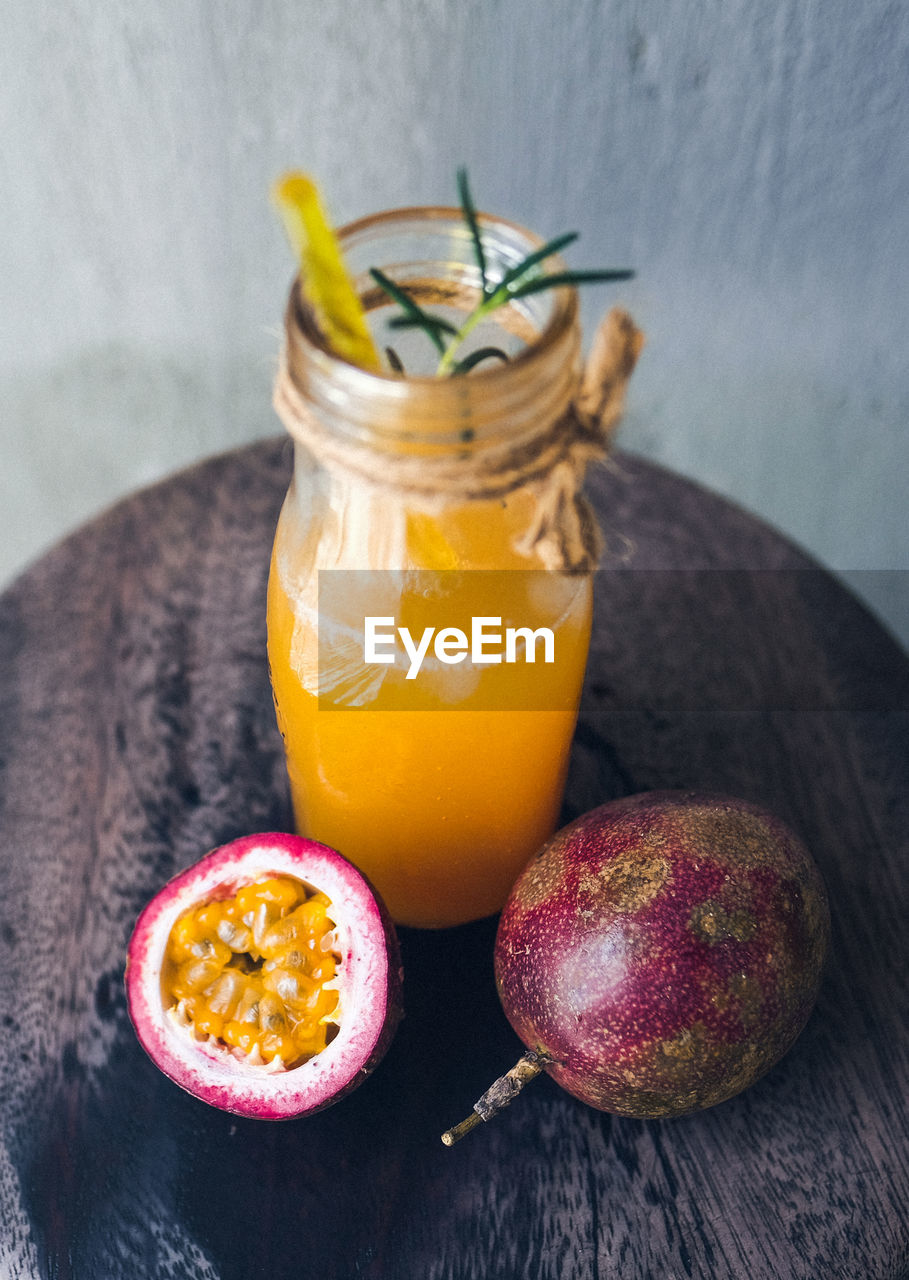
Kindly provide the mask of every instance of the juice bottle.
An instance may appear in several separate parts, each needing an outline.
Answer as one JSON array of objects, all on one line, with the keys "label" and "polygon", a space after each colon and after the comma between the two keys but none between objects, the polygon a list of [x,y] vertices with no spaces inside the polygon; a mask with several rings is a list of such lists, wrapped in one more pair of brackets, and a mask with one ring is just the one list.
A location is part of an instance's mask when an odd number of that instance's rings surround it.
[{"label": "juice bottle", "polygon": [[[423,927],[452,926],[499,910],[519,870],[557,824],[586,660],[591,614],[590,527],[559,425],[568,421],[580,374],[576,293],[565,286],[529,296],[497,315],[495,342],[513,354],[459,377],[435,378],[419,370],[418,334],[392,338],[408,370],[407,376],[368,372],[331,355],[319,338],[297,283],[287,310],[285,346],[275,405],[295,439],[294,475],[276,531],[268,591],[268,655],[278,721],[284,740],[296,825],[301,832],[339,849],[372,879],[398,923]],[[413,209],[370,217],[341,231],[341,243],[380,344],[387,300],[372,284],[367,268],[379,266],[422,301],[453,310],[472,308],[478,285],[470,240],[456,209]],[[479,667],[427,658],[419,690],[409,690],[402,668],[365,665],[351,622],[368,608],[411,623],[414,636],[433,623],[436,598],[445,597],[446,621],[495,614],[533,629],[549,627],[555,639],[555,662]],[[539,245],[531,234],[505,221],[484,219],[484,233],[505,270]],[[350,573],[351,588],[320,607],[319,582]],[[489,330],[474,337],[478,346],[491,341]]]}]

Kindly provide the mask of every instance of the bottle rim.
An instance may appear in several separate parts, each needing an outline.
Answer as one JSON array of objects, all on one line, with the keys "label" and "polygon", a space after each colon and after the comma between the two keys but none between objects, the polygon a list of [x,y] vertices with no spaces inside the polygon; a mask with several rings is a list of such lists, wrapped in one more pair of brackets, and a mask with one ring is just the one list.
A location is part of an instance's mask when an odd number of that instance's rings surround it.
[{"label": "bottle rim", "polygon": [[[343,226],[338,234],[343,249],[355,246],[362,239],[371,237],[376,230],[390,225],[426,222],[453,225],[466,232],[462,210],[458,207],[435,205],[392,209],[365,216]],[[533,340],[506,364],[497,364],[472,371],[471,377],[482,378],[503,374],[511,367],[538,356],[539,352],[553,342],[576,321],[578,313],[578,291],[572,286],[561,284],[547,294],[552,303],[551,315]],[[527,254],[543,247],[545,240],[518,222],[496,215],[477,213],[477,220],[481,227],[506,231],[524,242]],[[437,385],[441,380],[431,375],[416,375],[408,379],[418,384]],[[563,271],[567,264],[555,253],[545,261]],[[372,376],[398,380],[400,375],[382,370]]]},{"label": "bottle rim", "polygon": [[[399,439],[404,434],[443,446],[448,425],[451,440],[464,444],[464,420],[469,417],[472,437],[479,441],[504,429],[508,435],[521,434],[534,422],[547,427],[567,409],[576,388],[580,357],[579,308],[576,288],[563,284],[529,298],[543,301],[547,313],[537,321],[521,310],[527,328],[535,330],[532,338],[508,361],[475,368],[469,374],[442,377],[362,368],[331,351],[320,336],[297,274],[291,285],[285,320],[288,373],[313,410],[346,434]],[[450,264],[470,270],[472,243],[459,207],[436,205],[390,209],[355,220],[338,229],[338,239],[348,259],[397,235],[448,232],[463,244],[464,261]],[[544,240],[515,221],[483,213],[477,215],[481,228],[513,250],[517,260],[543,246]],[[389,302],[367,273],[350,268],[367,311]],[[564,270],[564,261],[554,254],[542,266],[548,272]],[[429,270],[439,263],[427,257],[427,279],[442,281]],[[394,275],[394,264],[382,261],[369,262]]]}]

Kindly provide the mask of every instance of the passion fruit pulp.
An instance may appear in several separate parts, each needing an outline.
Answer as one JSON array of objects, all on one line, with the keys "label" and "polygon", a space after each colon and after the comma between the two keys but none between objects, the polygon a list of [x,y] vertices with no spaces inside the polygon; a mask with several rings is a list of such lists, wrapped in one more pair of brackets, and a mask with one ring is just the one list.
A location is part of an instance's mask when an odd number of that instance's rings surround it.
[{"label": "passion fruit pulp", "polygon": [[165,885],[140,915],[128,947],[126,981],[129,1012],[140,1042],[159,1068],[186,1091],[212,1105],[240,1115],[268,1119],[297,1117],[329,1106],[361,1083],[384,1055],[401,1015],[401,974],[397,938],[388,913],[364,876],[336,851],[302,837],[272,833],[241,838],[215,850]]}]

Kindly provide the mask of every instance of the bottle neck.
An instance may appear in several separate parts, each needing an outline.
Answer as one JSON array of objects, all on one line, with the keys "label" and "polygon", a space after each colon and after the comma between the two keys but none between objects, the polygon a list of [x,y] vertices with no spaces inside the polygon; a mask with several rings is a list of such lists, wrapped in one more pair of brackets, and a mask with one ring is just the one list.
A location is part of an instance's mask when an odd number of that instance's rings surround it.
[{"label": "bottle neck", "polygon": [[[515,544],[523,555],[535,555],[545,568],[584,573],[597,561],[600,535],[581,490],[586,463],[604,455],[641,338],[625,313],[610,313],[593,343],[601,354],[581,373],[577,295],[565,286],[531,293],[493,313],[509,337],[526,339],[511,358],[453,376],[377,373],[352,365],[333,354],[322,340],[298,281],[294,283],[285,318],[285,342],[275,388],[275,409],[300,447],[298,468],[318,464],[332,486],[367,488],[388,506],[438,513],[448,504],[527,498],[526,530]],[[347,227],[339,234],[346,259],[381,350],[382,318],[392,308],[369,272],[376,265],[425,306],[454,307],[466,316],[481,292],[472,238],[456,209],[414,209],[379,215]],[[484,248],[498,280],[541,244],[525,230],[501,220],[482,218]]]},{"label": "bottle neck", "polygon": [[[416,374],[375,373],[354,366],[332,354],[322,342],[298,280],[291,291],[285,318],[285,370],[288,383],[318,431],[351,449],[364,448],[377,466],[383,456],[393,464],[407,454],[425,460],[453,458],[467,471],[476,459],[530,443],[566,414],[576,393],[580,370],[580,338],[575,290],[563,287],[527,297],[491,313],[502,338],[491,340],[513,352],[508,362],[490,361],[463,375],[436,377],[417,369]],[[342,229],[339,239],[380,348],[391,335],[382,331],[386,318],[399,310],[373,281],[369,269],[376,265],[430,310],[442,309],[448,316],[465,318],[479,298],[479,280],[471,242],[457,210],[413,209],[378,215]],[[535,236],[501,219],[483,221],[484,241],[501,274],[540,244]],[[424,334],[409,334],[408,369],[420,343],[433,358],[436,354]]]}]

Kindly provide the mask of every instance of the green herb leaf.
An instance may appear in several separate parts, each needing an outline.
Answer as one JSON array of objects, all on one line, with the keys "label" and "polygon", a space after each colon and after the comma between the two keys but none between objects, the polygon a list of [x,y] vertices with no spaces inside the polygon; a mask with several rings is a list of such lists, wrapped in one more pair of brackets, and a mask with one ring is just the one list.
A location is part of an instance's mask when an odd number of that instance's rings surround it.
[{"label": "green herb leaf", "polygon": [[386,358],[391,369],[398,374],[403,374],[406,372],[402,361],[394,348],[386,345],[385,350]]},{"label": "green herb leaf", "polygon": [[492,346],[486,346],[475,350],[461,360],[455,363],[452,369],[454,375],[464,374],[484,360],[491,358],[496,358],[506,362],[510,361],[507,353],[500,348]]},{"label": "green herb leaf", "polygon": [[567,271],[538,276],[517,286],[509,291],[510,298],[515,299],[548,289],[565,285],[575,286],[586,283],[619,281],[633,278],[634,272],[630,270],[611,270]]},{"label": "green herb leaf", "polygon": [[388,293],[420,327],[424,328],[441,355],[445,354],[445,343],[439,331],[438,319],[426,312],[413,301],[405,291],[379,269],[371,268],[371,275],[384,291]]},{"label": "green herb leaf", "polygon": [[549,241],[526,257],[507,272],[496,287],[496,293],[500,289],[509,288],[513,283],[547,258],[559,252],[568,245],[578,239],[577,231],[564,234]]},{"label": "green herb leaf", "polygon": [[459,331],[455,325],[441,317],[435,316],[421,309],[421,314],[417,316],[411,314],[392,317],[388,322],[389,327],[401,330],[417,328],[423,328],[430,326],[442,333],[447,333],[456,337]]},{"label": "green herb leaf", "polygon": [[477,215],[470,192],[466,168],[461,167],[457,173],[457,183],[462,212],[473,241],[474,252],[481,279],[481,291],[484,299],[491,293],[484,248]]},{"label": "green herb leaf", "polygon": [[[557,287],[630,280],[636,274],[629,269],[543,271],[543,263],[578,239],[577,232],[570,232],[553,238],[510,267],[497,279],[486,257],[478,216],[470,191],[466,168],[457,171],[457,182],[462,213],[472,241],[475,259],[481,280],[481,299],[458,327],[449,321],[424,310],[403,289],[378,269],[372,268],[371,275],[380,286],[402,309],[403,314],[390,319],[389,326],[398,329],[422,329],[434,345],[440,356],[436,371],[437,376],[465,374],[486,358],[508,360],[507,354],[498,347],[483,347],[458,360],[456,354],[457,350],[473,330],[498,307],[527,296]],[[399,358],[386,348],[391,366],[401,373]]]}]

